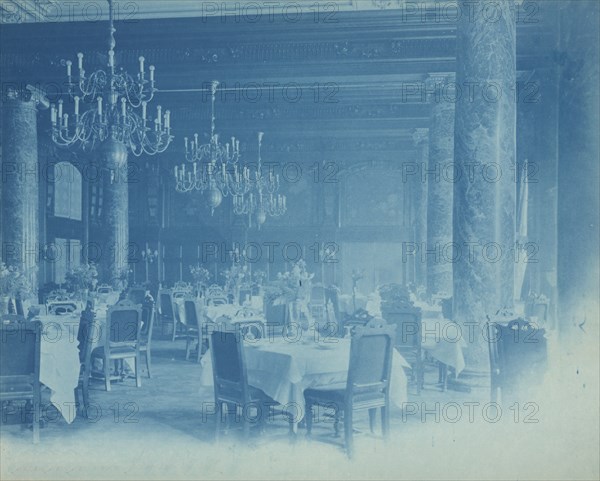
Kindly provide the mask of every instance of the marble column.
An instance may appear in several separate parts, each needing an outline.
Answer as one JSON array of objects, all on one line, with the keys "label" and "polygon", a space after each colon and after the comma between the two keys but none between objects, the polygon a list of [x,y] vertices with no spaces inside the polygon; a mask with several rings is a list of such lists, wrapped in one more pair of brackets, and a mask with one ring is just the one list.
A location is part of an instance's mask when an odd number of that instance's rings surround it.
[{"label": "marble column", "polygon": [[453,259],[452,242],[452,216],[454,172],[454,112],[455,95],[453,78],[442,75],[432,75],[426,81],[431,108],[431,117],[429,133],[429,156],[427,170],[427,248],[426,252],[427,266],[427,292],[429,296],[442,293],[448,297],[452,296],[452,263]]},{"label": "marble column", "polygon": [[413,212],[414,217],[413,222],[415,250],[416,250],[414,262],[414,276],[416,287],[421,286],[425,287],[427,284],[427,275],[426,260],[421,252],[426,248],[427,238],[427,177],[422,175],[423,170],[427,167],[429,156],[429,129],[420,128],[415,130],[413,134],[413,142],[418,150],[417,157],[416,175],[412,182],[413,196]]},{"label": "marble column", "polygon": [[40,91],[29,86],[25,89],[20,91],[8,89],[2,104],[2,188],[1,199],[2,221],[2,261],[8,265],[24,270],[28,275],[35,292],[38,288],[38,272],[40,247],[39,240],[39,181],[37,111],[39,106],[47,107],[48,103]]},{"label": "marble column", "polygon": [[128,271],[129,237],[129,205],[127,159],[128,154],[125,145],[117,141],[107,140],[100,148],[100,165],[104,166],[102,176],[104,201],[102,219],[102,236],[99,242],[101,253],[99,261],[101,282],[109,283],[116,287],[121,276]]},{"label": "marble column", "polygon": [[588,1],[575,1],[562,4],[560,39],[561,65],[559,85],[559,151],[558,174],[558,250],[557,268],[558,288],[558,322],[563,337],[582,333],[578,325],[591,336],[598,332],[599,261],[599,235],[598,218],[599,206],[598,185],[600,158],[600,150],[598,133],[600,104],[598,86],[600,80],[599,65],[599,34],[597,22],[600,11],[598,2]]},{"label": "marble column", "polygon": [[460,1],[461,8],[471,13],[461,16],[457,26],[457,67],[456,80],[457,96],[455,120],[455,165],[462,174],[454,185],[453,238],[460,253],[453,266],[454,302],[454,320],[470,327],[463,329],[464,333],[471,332],[467,353],[467,366],[475,370],[488,370],[488,350],[483,331],[487,315],[492,315],[501,308],[512,308],[513,304],[516,186],[514,177],[516,142],[516,107],[514,93],[516,82],[516,26],[513,1],[495,2],[496,13],[492,19],[484,12],[488,1]]}]

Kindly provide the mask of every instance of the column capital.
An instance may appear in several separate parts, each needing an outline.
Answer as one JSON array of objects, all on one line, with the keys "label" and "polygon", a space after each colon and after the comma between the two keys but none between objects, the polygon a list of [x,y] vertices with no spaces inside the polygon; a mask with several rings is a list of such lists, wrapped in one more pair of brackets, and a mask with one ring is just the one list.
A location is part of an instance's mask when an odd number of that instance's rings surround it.
[{"label": "column capital", "polygon": [[10,86],[7,87],[2,96],[2,100],[7,102],[14,101],[30,102],[35,106],[44,109],[49,108],[50,104],[43,91],[31,85],[27,84],[24,88],[18,88]]},{"label": "column capital", "polygon": [[429,129],[427,128],[417,128],[413,130],[412,136],[412,140],[415,146],[418,146],[429,141]]}]

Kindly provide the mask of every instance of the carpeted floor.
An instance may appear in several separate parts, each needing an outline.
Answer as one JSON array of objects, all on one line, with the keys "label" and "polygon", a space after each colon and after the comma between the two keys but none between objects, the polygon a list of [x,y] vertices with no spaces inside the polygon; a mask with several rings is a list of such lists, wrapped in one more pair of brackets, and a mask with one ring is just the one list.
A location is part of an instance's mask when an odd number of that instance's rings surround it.
[{"label": "carpeted floor", "polygon": [[[315,425],[313,438],[307,440],[301,428],[295,443],[290,443],[287,421],[281,416],[274,416],[264,432],[254,432],[246,443],[234,426],[216,443],[214,438],[215,416],[211,415],[212,389],[199,387],[200,364],[185,360],[185,341],[156,341],[153,352],[153,379],[142,378],[142,388],[136,388],[133,378],[114,384],[111,392],[106,392],[101,381],[92,385],[89,419],[78,418],[69,426],[51,406],[45,409],[46,426],[41,430],[41,443],[33,446],[31,431],[7,417],[1,428],[1,479],[413,479],[521,479],[534,478],[557,479],[594,479],[598,473],[598,433],[589,425],[584,414],[576,415],[575,409],[587,409],[583,401],[587,394],[579,379],[567,380],[560,373],[560,395],[542,396],[500,412],[490,404],[487,388],[475,388],[470,393],[453,391],[442,392],[437,384],[437,371],[431,365],[426,374],[426,386],[419,397],[410,387],[409,402],[404,412],[394,411],[390,440],[386,443],[369,432],[367,414],[356,419],[356,457],[351,461],[346,458],[342,446],[343,437],[334,438],[331,419],[323,418]],[[555,406],[564,406],[560,414]]]}]

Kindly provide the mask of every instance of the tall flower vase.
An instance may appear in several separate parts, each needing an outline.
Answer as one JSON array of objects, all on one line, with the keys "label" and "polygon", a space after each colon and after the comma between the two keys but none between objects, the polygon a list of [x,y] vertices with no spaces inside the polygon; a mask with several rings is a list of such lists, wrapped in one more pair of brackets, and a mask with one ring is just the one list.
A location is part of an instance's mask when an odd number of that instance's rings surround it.
[{"label": "tall flower vase", "polygon": [[292,329],[292,325],[293,326],[297,327],[299,323],[300,311],[299,306],[297,301],[289,301],[286,306],[286,321],[285,323],[288,330]]},{"label": "tall flower vase", "polygon": [[8,314],[9,310],[10,297],[6,296],[1,296],[0,299],[0,315],[4,315]]}]

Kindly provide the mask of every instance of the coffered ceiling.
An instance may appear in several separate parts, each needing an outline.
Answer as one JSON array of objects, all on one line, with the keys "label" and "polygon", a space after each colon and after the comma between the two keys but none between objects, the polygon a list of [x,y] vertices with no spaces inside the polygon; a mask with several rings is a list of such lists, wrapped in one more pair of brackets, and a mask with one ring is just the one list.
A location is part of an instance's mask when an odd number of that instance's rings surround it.
[{"label": "coffered ceiling", "polygon": [[[179,157],[184,137],[208,131],[208,82],[215,78],[222,82],[217,102],[217,128],[225,136],[238,135],[247,150],[253,150],[256,130],[265,130],[265,150],[314,161],[316,155],[349,159],[397,159],[402,155],[411,155],[413,129],[428,127],[430,107],[424,96],[424,80],[432,73],[455,72],[456,52],[456,22],[447,17],[407,17],[405,4],[399,1],[343,0],[328,3],[337,7],[331,22],[305,15],[294,21],[282,14],[265,15],[257,20],[201,15],[202,11],[221,2],[147,0],[137,2],[138,18],[116,21],[117,63],[127,69],[136,70],[140,54],[157,69],[158,102],[172,111],[172,123],[177,140],[167,156]],[[8,23],[5,18],[0,33],[0,62],[3,85],[30,83],[44,89],[53,102],[64,88],[66,59],[75,60],[78,51],[84,52],[89,70],[106,64],[107,21],[92,21]],[[539,12],[537,22],[519,22],[517,28],[517,66],[523,80],[553,70],[556,45],[556,16],[552,1]],[[47,19],[51,8],[77,3],[60,0],[31,1],[20,4],[45,10]],[[126,2],[120,0],[114,4],[123,10]],[[2,2],[5,16],[10,2]],[[315,2],[295,2],[300,6]]]}]

